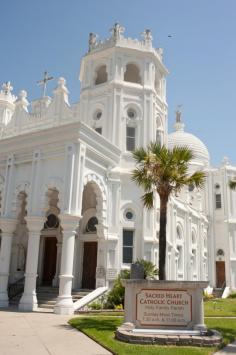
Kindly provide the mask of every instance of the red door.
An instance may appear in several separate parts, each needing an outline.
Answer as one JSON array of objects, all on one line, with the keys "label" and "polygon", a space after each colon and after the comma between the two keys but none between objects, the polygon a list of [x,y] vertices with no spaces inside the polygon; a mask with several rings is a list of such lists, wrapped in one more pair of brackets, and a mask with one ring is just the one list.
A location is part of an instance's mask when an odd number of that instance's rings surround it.
[{"label": "red door", "polygon": [[218,288],[222,288],[225,282],[225,262],[223,261],[216,261],[216,287]]},{"label": "red door", "polygon": [[82,286],[82,288],[87,289],[95,289],[96,283],[96,276],[97,256],[97,242],[84,242],[84,246],[83,265]]},{"label": "red door", "polygon": [[43,275],[42,279],[43,285],[52,285],[52,282],[55,275],[56,269],[57,249],[57,238],[55,237],[46,237],[45,239],[44,256],[44,260]]}]

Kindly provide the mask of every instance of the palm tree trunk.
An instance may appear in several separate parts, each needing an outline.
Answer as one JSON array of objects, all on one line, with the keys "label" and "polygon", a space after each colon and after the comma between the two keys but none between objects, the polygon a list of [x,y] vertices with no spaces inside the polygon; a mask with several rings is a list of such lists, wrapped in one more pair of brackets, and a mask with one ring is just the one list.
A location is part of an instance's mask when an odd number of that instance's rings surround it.
[{"label": "palm tree trunk", "polygon": [[167,215],[167,209],[168,197],[164,196],[160,196],[160,221],[159,242],[159,280],[166,280],[166,235]]}]

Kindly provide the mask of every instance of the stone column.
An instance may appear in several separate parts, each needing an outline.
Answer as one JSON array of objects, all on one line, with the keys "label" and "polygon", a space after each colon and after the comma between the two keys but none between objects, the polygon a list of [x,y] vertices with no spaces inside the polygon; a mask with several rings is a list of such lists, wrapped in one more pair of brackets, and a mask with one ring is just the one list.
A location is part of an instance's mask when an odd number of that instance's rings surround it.
[{"label": "stone column", "polygon": [[17,221],[14,219],[5,218],[1,218],[0,221],[0,227],[2,232],[1,235],[0,261],[0,307],[8,307],[9,303],[8,296],[8,284],[9,274],[11,255],[11,249],[12,245],[13,233],[15,230]]},{"label": "stone column", "polygon": [[54,313],[59,314],[73,314],[74,310],[72,298],[71,293],[72,288],[73,270],[74,249],[75,245],[75,239],[76,229],[79,223],[79,216],[65,215],[59,215],[63,232],[63,238],[62,247],[61,264],[59,280],[59,295],[56,304],[54,308]]},{"label": "stone column", "polygon": [[40,232],[43,227],[46,218],[39,216],[30,216],[25,218],[27,222],[27,226],[29,231],[29,235],[27,253],[26,267],[25,278],[24,292],[21,298],[19,305],[19,310],[26,311],[32,311],[36,310],[38,306],[36,294],[36,283],[37,275],[39,250],[40,236]]}]

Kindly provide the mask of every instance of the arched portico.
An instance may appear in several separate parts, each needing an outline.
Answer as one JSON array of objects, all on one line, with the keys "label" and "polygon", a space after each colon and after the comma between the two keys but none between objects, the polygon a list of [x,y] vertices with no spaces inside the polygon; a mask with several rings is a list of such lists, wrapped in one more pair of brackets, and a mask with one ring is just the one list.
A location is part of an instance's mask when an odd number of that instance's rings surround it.
[{"label": "arched portico", "polygon": [[107,201],[105,188],[102,182],[95,174],[85,176],[84,181],[84,187],[82,201],[82,212],[81,210],[82,217],[79,228],[76,249],[76,257],[74,271],[75,269],[75,287],[81,287],[87,289],[94,289],[99,286],[104,286],[106,283],[106,247],[105,236],[107,212]]}]

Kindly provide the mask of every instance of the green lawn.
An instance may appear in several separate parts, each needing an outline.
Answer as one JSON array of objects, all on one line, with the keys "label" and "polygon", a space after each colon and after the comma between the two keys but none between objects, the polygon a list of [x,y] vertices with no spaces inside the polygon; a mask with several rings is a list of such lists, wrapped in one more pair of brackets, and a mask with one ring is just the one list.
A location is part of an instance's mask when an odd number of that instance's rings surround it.
[{"label": "green lawn", "polygon": [[[81,317],[71,319],[69,322],[72,326],[80,330],[99,343],[109,349],[114,353],[120,355],[135,355],[139,354],[146,355],[160,355],[164,353],[167,355],[209,355],[216,351],[216,348],[206,348],[171,346],[145,345],[135,345],[124,343],[114,339],[114,333],[117,327],[122,324],[124,318],[112,316],[108,317],[95,315],[97,316]],[[236,337],[236,319],[206,319],[207,327],[219,330],[224,335],[224,344],[233,341]]]},{"label": "green lawn", "polygon": [[204,302],[205,316],[208,317],[214,316],[225,317],[236,317],[236,299],[230,298],[226,299],[214,299],[207,301]]}]

